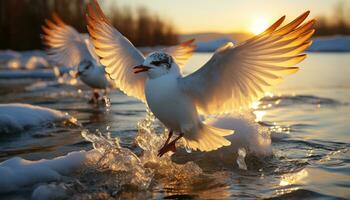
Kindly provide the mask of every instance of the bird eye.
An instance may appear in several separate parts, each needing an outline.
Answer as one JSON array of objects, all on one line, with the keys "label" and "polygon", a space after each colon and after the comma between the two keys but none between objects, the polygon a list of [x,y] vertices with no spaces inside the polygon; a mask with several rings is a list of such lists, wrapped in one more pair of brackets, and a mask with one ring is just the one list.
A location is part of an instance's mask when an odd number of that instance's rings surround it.
[{"label": "bird eye", "polygon": [[162,63],[159,61],[152,61],[151,64],[153,65],[158,66]]}]

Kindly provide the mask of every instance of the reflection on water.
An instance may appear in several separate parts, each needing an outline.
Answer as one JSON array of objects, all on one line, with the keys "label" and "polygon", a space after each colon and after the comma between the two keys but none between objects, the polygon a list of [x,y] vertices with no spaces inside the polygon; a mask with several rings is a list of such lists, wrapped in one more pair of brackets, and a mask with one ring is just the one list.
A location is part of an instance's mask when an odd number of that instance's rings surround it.
[{"label": "reflection on water", "polygon": [[[2,91],[1,103],[20,102],[49,107],[66,112],[75,117],[81,127],[58,125],[50,127],[29,129],[23,132],[0,138],[0,161],[16,156],[33,160],[58,157],[72,151],[95,148],[98,153],[95,160],[90,160],[95,164],[78,173],[74,174],[62,183],[51,183],[51,188],[68,188],[69,196],[84,199],[88,198],[157,199],[163,198],[178,199],[221,199],[244,198],[287,198],[296,199],[350,197],[350,153],[349,121],[350,115],[350,84],[348,63],[350,54],[312,53],[301,65],[301,71],[290,77],[273,91],[267,92],[266,97],[252,105],[256,123],[268,129],[272,136],[273,156],[264,157],[251,155],[248,149],[239,149],[231,154],[215,154],[214,159],[208,155],[179,149],[176,159],[168,155],[158,159],[157,151],[166,138],[164,127],[145,112],[145,106],[136,100],[126,96],[116,90],[110,92],[109,99],[104,98],[107,106],[87,104],[91,90],[78,82],[71,82],[72,78],[64,77],[58,80],[40,81],[36,79],[14,80],[16,90],[12,91],[7,89]],[[199,66],[210,58],[210,54],[195,54],[188,64],[190,66]],[[11,81],[0,81],[0,88],[8,88]],[[196,68],[187,67],[184,72],[189,73]],[[10,61],[10,68],[21,68]],[[235,157],[234,162],[224,162]]]}]

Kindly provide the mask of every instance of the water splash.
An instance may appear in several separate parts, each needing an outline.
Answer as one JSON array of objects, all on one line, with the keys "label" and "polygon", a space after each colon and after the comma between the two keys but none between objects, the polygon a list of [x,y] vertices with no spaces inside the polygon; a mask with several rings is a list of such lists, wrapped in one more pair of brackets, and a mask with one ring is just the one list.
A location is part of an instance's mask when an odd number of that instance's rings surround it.
[{"label": "water splash", "polygon": [[138,134],[135,138],[135,144],[142,150],[142,154],[138,156],[131,150],[120,145],[119,138],[110,136],[109,127],[106,128],[107,133],[103,133],[97,129],[95,133],[92,133],[87,130],[83,130],[81,134],[86,140],[91,142],[95,151],[97,151],[99,156],[91,161],[90,165],[86,167],[80,175],[79,182],[83,182],[89,192],[97,188],[103,189],[107,193],[112,196],[119,192],[128,188],[132,188],[138,190],[146,190],[151,186],[153,181],[157,184],[166,183],[170,185],[178,185],[176,184],[189,185],[194,184],[194,177],[202,175],[202,171],[199,166],[192,162],[188,162],[184,164],[175,164],[170,158],[170,154],[166,154],[160,158],[157,156],[159,148],[165,141],[165,133],[157,134],[155,126],[155,119],[152,113],[147,110],[147,115],[145,119],[139,122],[137,126],[138,130]]},{"label": "water splash", "polygon": [[171,153],[167,153],[160,158],[157,155],[158,151],[166,140],[167,130],[163,128],[163,133],[157,134],[154,126],[155,122],[155,118],[151,112],[147,108],[147,114],[146,118],[138,123],[138,133],[135,139],[136,144],[143,150],[143,154],[141,158],[140,158],[144,165],[155,170],[156,175],[167,178],[168,180],[184,182],[184,180],[190,179],[194,176],[202,175],[202,170],[198,165],[193,162],[188,162],[183,165],[177,164],[173,162],[170,158]]},{"label": "water splash", "polygon": [[[143,167],[141,160],[130,149],[121,147],[120,144],[119,138],[112,138],[109,133],[104,134],[98,130],[97,134],[93,134],[86,130],[82,131],[82,136],[87,140],[91,142],[95,150],[99,152],[101,156],[97,160],[94,166],[92,174],[96,174],[96,170],[100,172],[107,172],[111,176],[115,176],[119,180],[114,180],[112,184],[114,184],[114,189],[119,189],[124,186],[128,186],[135,187],[139,189],[143,190],[148,188],[151,182],[153,175],[153,170],[148,169]],[[91,174],[91,169],[85,173]],[[110,176],[107,180],[111,180]]]},{"label": "water splash", "polygon": [[245,158],[247,154],[246,149],[244,148],[239,148],[237,152],[238,154],[237,160],[236,161],[240,169],[245,170],[247,170],[247,166],[245,162]]},{"label": "water splash", "polygon": [[185,149],[187,153],[192,153],[192,149],[191,149],[186,146],[185,145]]},{"label": "water splash", "polygon": [[105,95],[102,97],[102,98],[105,104],[106,110],[108,113],[110,111],[111,105],[111,101],[109,97]]}]

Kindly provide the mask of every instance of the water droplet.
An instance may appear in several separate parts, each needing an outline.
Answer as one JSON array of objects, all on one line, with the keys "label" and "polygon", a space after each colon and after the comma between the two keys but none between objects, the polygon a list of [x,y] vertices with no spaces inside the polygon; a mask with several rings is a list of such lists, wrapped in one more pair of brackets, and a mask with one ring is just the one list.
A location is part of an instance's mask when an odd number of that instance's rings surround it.
[{"label": "water droplet", "polygon": [[185,146],[185,149],[187,153],[192,153],[192,149],[188,148],[190,147]]},{"label": "water droplet", "polygon": [[110,111],[111,103],[111,102],[108,96],[103,96],[103,99],[105,103],[107,113],[108,112]]},{"label": "water droplet", "polygon": [[238,150],[238,154],[237,161],[236,161],[240,169],[247,170],[247,167],[245,161],[246,153],[246,149],[244,148],[239,148]]}]

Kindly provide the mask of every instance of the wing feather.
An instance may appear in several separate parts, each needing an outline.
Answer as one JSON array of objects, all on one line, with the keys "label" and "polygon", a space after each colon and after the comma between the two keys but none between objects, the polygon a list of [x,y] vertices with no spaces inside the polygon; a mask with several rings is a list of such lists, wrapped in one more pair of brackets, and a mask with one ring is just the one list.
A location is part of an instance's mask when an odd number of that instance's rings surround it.
[{"label": "wing feather", "polygon": [[315,19],[302,24],[309,14],[309,10],[291,22],[283,27],[279,28],[285,18],[284,16],[278,20],[265,31],[258,35],[237,46],[227,45],[218,49],[209,61],[202,67],[193,73],[183,78],[179,78],[179,84],[182,90],[192,98],[198,109],[202,113],[207,114],[211,114],[232,112],[233,110],[249,108],[252,102],[260,99],[268,89],[282,81],[285,76],[297,72],[299,68],[294,66],[306,58],[306,54],[302,53],[312,44],[310,39],[314,32],[313,26]]},{"label": "wing feather", "polygon": [[[133,96],[145,102],[144,88],[146,77],[145,73],[134,74],[131,68],[144,62],[144,57],[140,51],[126,38],[116,29],[112,25],[104,14],[96,0],[93,0],[87,7],[87,28],[91,38],[96,53],[100,58],[101,63],[106,66],[106,71],[114,81],[117,87],[128,95]],[[181,44],[163,49],[163,51],[173,56],[179,66],[183,67],[186,62],[192,54],[195,47],[192,39]]]},{"label": "wing feather", "polygon": [[56,63],[70,67],[73,67],[79,64],[84,59],[92,60],[96,59],[90,50],[88,46],[88,39],[85,38],[72,27],[66,24],[55,14],[52,15],[53,21],[45,19],[45,25],[41,27],[44,33],[43,38],[43,43],[49,47],[47,51],[49,55],[49,59]]},{"label": "wing feather", "polygon": [[133,74],[132,67],[142,64],[144,60],[144,57],[140,51],[134,47],[132,43],[126,38],[116,29],[111,24],[102,11],[97,1],[93,0],[87,7],[87,24],[88,31],[92,39],[92,42],[95,48],[96,53],[100,58],[101,63],[106,66],[106,71],[114,81],[117,87],[128,95],[133,96],[145,102],[144,90],[144,86],[146,78],[146,74],[143,73],[139,74]]},{"label": "wing feather", "polygon": [[175,60],[175,61],[181,69],[184,67],[189,58],[193,55],[193,51],[195,50],[196,46],[193,44],[194,40],[195,39],[191,39],[191,40],[186,41],[178,45],[166,48],[161,51],[163,51],[168,54],[172,56]]}]

